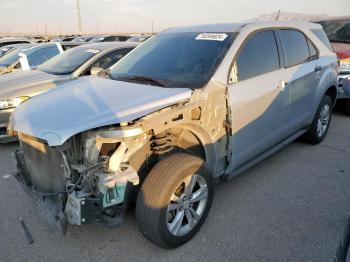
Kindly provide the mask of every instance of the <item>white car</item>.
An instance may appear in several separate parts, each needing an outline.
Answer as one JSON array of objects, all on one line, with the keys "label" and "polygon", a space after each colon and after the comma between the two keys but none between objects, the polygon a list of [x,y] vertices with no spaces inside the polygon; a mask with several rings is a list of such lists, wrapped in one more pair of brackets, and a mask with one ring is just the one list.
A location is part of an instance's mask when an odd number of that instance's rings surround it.
[{"label": "white car", "polygon": [[136,200],[136,215],[140,231],[147,238],[161,247],[170,248],[178,247],[192,238],[199,230],[207,216],[213,199],[214,178],[232,178],[301,136],[310,143],[317,144],[325,138],[330,124],[333,106],[337,97],[337,57],[318,36],[322,29],[320,25],[309,23],[279,22],[246,22],[248,23],[207,25],[170,29],[152,37],[129,53],[100,77],[86,77],[55,88],[20,105],[14,112],[10,122],[10,129],[17,131],[22,148],[15,153],[18,169],[16,177],[48,210],[46,218],[51,217],[51,222],[64,232],[67,223],[78,225],[101,222],[114,225],[121,222],[125,209]]}]

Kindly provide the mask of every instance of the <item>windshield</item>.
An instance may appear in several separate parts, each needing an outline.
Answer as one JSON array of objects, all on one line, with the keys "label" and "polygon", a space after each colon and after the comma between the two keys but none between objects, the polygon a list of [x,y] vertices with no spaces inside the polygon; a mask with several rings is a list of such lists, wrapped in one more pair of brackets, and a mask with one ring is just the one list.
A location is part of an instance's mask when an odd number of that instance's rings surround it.
[{"label": "windshield", "polygon": [[63,75],[70,74],[74,71],[84,63],[96,54],[100,52],[100,50],[94,49],[78,48],[74,48],[66,51],[56,56],[39,66],[38,70],[51,74],[58,75]]},{"label": "windshield", "polygon": [[14,63],[19,60],[19,58],[18,54],[23,50],[19,48],[17,49],[15,49],[6,54],[2,57],[0,59],[0,66],[6,66],[6,67]]},{"label": "windshield", "polygon": [[149,38],[151,36],[134,36],[132,37],[128,39],[127,38],[127,42],[135,42],[139,43],[143,42]]},{"label": "windshield", "polygon": [[151,83],[160,83],[165,87],[178,87],[199,88],[204,86],[212,76],[235,39],[236,34],[232,33],[207,34],[195,33],[165,33],[153,37],[132,51],[111,68],[109,73],[112,79],[124,81],[142,81]]},{"label": "windshield", "polygon": [[11,47],[4,47],[0,48],[0,57],[1,57],[12,49]]},{"label": "windshield", "polygon": [[331,42],[343,42],[350,43],[350,20],[344,20],[342,21],[322,21],[318,23],[322,25],[322,26],[328,37]]},{"label": "windshield", "polygon": [[93,38],[87,42],[94,43],[103,42],[104,41],[106,37],[97,37]]}]

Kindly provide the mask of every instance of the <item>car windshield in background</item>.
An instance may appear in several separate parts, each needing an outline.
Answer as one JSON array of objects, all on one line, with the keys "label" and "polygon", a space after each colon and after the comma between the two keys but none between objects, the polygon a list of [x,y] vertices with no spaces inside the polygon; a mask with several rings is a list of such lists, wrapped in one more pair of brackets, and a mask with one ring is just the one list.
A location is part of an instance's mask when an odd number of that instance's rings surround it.
[{"label": "car windshield in background", "polygon": [[134,36],[126,40],[128,42],[134,42],[141,43],[148,39],[149,38],[151,37],[149,36]]},{"label": "car windshield in background", "polygon": [[137,82],[142,82],[167,87],[177,87],[200,88],[204,86],[212,76],[228,50],[231,46],[235,38],[236,33],[194,33],[167,33],[158,35],[151,38],[143,44],[128,54],[125,58],[121,60],[110,69],[110,77],[115,80]]},{"label": "car windshield in background", "polygon": [[6,53],[10,51],[10,49],[13,49],[9,47],[3,47],[1,48],[0,49],[0,57],[1,57]]},{"label": "car windshield in background", "polygon": [[91,43],[96,43],[103,42],[104,41],[106,37],[94,37],[96,38],[92,38],[92,39],[88,41]]},{"label": "car windshield in background", "polygon": [[328,37],[331,42],[341,42],[350,43],[350,20],[344,20],[342,21],[322,21],[318,23],[322,25],[322,26]]},{"label": "car windshield in background", "polygon": [[14,50],[13,50],[6,54],[2,57],[0,59],[0,66],[8,66],[16,62],[19,58],[18,54],[22,51],[24,50],[19,48]]},{"label": "car windshield in background", "polygon": [[61,54],[54,57],[38,67],[38,70],[51,74],[58,75],[63,75],[70,74],[74,71],[85,62],[96,54],[100,52],[100,50],[96,49],[74,48],[66,51]]}]

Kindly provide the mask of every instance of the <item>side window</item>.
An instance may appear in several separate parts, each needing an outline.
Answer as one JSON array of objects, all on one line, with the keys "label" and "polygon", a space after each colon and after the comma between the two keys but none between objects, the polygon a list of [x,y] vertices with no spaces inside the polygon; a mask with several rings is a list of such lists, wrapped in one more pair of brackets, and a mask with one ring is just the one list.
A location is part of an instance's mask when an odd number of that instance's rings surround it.
[{"label": "side window", "polygon": [[90,72],[92,68],[100,68],[104,70],[109,68],[116,63],[123,57],[133,49],[134,48],[125,48],[121,49],[115,50],[105,55],[98,59],[91,65],[85,71],[82,75],[88,75],[92,74]]},{"label": "side window", "polygon": [[318,54],[317,50],[314,44],[308,39],[307,40],[307,41],[309,49],[310,59],[312,59],[317,58]]},{"label": "side window", "polygon": [[281,38],[282,41],[285,48],[285,60],[286,67],[290,67],[293,66],[300,64],[308,60],[310,55],[309,54],[309,49],[306,38],[305,38],[304,34],[298,31],[289,29],[282,29],[284,30],[279,30]]},{"label": "side window", "polygon": [[278,49],[273,31],[263,31],[255,34],[249,39],[241,50],[238,56],[231,69],[230,78],[230,83],[233,83],[247,79],[270,72],[277,70],[280,68]]},{"label": "side window", "polygon": [[28,56],[28,61],[30,66],[38,66],[42,64],[42,63],[59,54],[59,51],[57,47],[55,46],[50,46],[38,50]]},{"label": "side window", "polygon": [[311,30],[321,41],[322,42],[327,46],[329,50],[333,52],[333,49],[331,44],[326,34],[323,30],[319,29],[320,30]]},{"label": "side window", "polygon": [[103,42],[106,42],[115,41],[115,37],[114,36],[110,36],[105,38],[104,38]]}]

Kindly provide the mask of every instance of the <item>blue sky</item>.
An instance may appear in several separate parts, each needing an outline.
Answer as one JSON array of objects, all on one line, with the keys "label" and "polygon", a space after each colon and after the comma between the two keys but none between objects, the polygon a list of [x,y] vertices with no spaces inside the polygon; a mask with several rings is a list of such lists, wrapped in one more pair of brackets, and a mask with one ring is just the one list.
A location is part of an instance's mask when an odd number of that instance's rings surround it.
[{"label": "blue sky", "polygon": [[[144,0],[80,0],[83,29],[85,33],[96,33],[98,27],[99,32],[134,32],[151,31],[153,19],[154,31],[159,31],[169,27],[192,24],[236,21],[245,20],[262,14],[271,13],[280,9],[284,11],[313,14],[350,15],[350,0],[262,0],[258,1],[248,0]],[[23,32],[41,33],[45,32],[45,23],[49,33],[71,33],[77,31],[76,6],[76,0],[0,0],[0,33],[14,32],[25,33]]]}]

